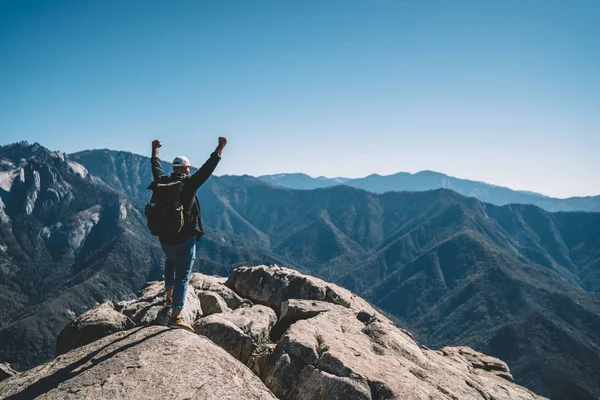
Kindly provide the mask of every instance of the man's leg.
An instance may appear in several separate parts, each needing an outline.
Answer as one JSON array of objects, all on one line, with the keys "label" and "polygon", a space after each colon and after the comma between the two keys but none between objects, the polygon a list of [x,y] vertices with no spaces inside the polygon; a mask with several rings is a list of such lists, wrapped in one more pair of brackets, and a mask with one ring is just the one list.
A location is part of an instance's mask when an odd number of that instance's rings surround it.
[{"label": "man's leg", "polygon": [[173,303],[171,317],[173,319],[177,319],[180,315],[183,308],[187,291],[189,281],[192,271],[193,264],[195,260],[195,247],[196,241],[194,237],[190,237],[185,243],[176,246],[178,246],[175,268],[175,278],[173,288]]},{"label": "man's leg", "polygon": [[176,256],[175,249],[173,245],[162,245],[163,250],[166,256],[164,271],[165,289],[167,296],[166,306],[169,306],[172,301],[175,271],[175,266]]}]

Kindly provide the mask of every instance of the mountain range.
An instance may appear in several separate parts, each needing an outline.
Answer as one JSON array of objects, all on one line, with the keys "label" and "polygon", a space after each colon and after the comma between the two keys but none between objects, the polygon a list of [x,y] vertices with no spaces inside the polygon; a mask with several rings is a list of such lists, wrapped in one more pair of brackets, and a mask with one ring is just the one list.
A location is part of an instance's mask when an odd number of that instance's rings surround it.
[{"label": "mountain range", "polygon": [[[447,345],[467,345],[507,361],[517,382],[545,396],[559,399],[600,398],[600,213],[580,212],[551,213],[533,205],[494,205],[444,189],[422,191],[377,193],[344,185],[312,190],[296,190],[277,186],[249,176],[214,176],[198,191],[207,233],[199,243],[197,269],[205,273],[225,275],[235,266],[246,263],[273,262],[332,280],[366,298],[401,326],[411,329],[422,344],[436,348]],[[140,284],[160,274],[161,253],[155,239],[148,235],[140,209],[149,196],[146,187],[151,179],[149,158],[129,153],[98,149],[69,155],[50,152],[41,146],[22,143],[0,148],[2,215],[0,244],[5,256],[0,267],[0,281],[7,305],[0,328],[0,361],[9,361],[21,369],[52,358],[46,347],[70,318],[104,299],[120,299],[133,293]]]},{"label": "mountain range", "polygon": [[539,193],[524,191],[518,191],[503,187],[481,182],[457,178],[433,171],[423,171],[413,174],[402,172],[385,176],[373,174],[363,178],[329,178],[321,177],[313,178],[308,175],[299,173],[267,175],[259,176],[258,179],[274,185],[295,189],[307,190],[330,187],[340,185],[345,185],[377,193],[385,193],[391,191],[422,191],[440,189],[449,189],[468,197],[474,197],[481,201],[497,205],[518,204],[532,204],[549,211],[589,211],[596,212],[600,211],[600,196],[578,197],[563,199],[552,198]]}]

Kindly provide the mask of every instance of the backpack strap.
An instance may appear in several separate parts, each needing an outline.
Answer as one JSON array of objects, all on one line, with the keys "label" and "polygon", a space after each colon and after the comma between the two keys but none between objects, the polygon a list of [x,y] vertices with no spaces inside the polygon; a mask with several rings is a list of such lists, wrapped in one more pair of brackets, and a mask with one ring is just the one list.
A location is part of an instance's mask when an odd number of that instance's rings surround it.
[{"label": "backpack strap", "polygon": [[151,182],[147,188],[148,190],[152,190],[153,191],[157,188],[158,184],[166,184],[172,182],[170,178],[166,176],[163,176],[158,179]]},{"label": "backpack strap", "polygon": [[197,202],[196,200],[197,196],[194,192],[194,195],[193,195],[189,206],[187,210],[187,217],[188,221],[191,215],[192,208],[194,205],[195,202],[197,206]]}]

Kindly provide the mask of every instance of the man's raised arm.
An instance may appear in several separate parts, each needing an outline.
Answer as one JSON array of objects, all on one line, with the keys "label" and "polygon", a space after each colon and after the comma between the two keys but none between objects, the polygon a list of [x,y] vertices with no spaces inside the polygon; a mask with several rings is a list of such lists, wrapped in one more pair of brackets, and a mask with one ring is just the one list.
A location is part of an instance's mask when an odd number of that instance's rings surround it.
[{"label": "man's raised arm", "polygon": [[197,190],[212,174],[215,169],[221,158],[222,152],[227,143],[227,139],[224,137],[219,137],[218,146],[207,161],[200,168],[197,172],[192,175],[190,179],[194,187],[194,190]]},{"label": "man's raised arm", "polygon": [[152,172],[154,180],[158,180],[160,178],[166,175],[163,170],[161,165],[161,161],[158,156],[158,149],[163,146],[161,140],[154,140],[152,143],[152,156],[151,158]]}]

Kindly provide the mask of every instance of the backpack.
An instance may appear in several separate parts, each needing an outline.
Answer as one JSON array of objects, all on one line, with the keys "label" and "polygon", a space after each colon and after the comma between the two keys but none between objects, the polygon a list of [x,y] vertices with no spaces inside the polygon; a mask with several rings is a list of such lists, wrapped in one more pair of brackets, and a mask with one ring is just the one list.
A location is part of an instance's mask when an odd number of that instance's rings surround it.
[{"label": "backpack", "polygon": [[[174,235],[179,233],[183,230],[187,216],[181,198],[183,187],[183,181],[154,181],[147,188],[153,191],[150,202],[145,207],[145,214],[147,217],[147,225],[151,233],[156,236],[162,237]],[[191,209],[191,204],[188,208],[188,214]]]}]

